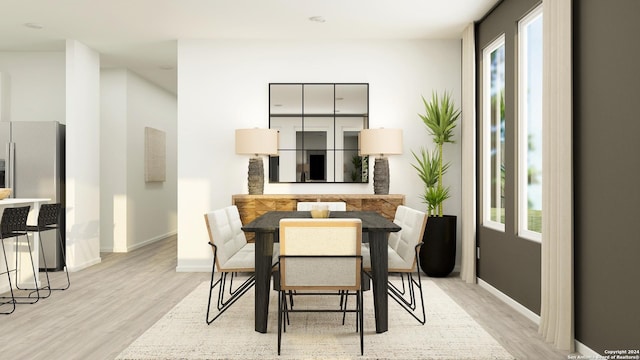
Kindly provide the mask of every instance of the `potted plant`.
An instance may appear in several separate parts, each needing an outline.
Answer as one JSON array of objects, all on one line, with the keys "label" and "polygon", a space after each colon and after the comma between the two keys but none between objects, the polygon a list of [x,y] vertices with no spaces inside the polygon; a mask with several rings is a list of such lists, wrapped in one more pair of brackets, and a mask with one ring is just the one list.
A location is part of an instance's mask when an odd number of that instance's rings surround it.
[{"label": "potted plant", "polygon": [[443,185],[443,177],[450,164],[443,162],[443,148],[445,143],[454,143],[453,134],[460,112],[454,105],[450,93],[446,92],[441,96],[434,92],[429,102],[423,96],[422,98],[425,108],[425,114],[418,114],[432,137],[436,148],[430,152],[422,147],[419,154],[411,151],[417,163],[411,165],[416,169],[424,187],[424,192],[421,197],[426,206],[429,217],[423,238],[424,243],[420,251],[420,265],[422,269],[428,276],[437,277],[443,277],[449,275],[455,265],[456,243],[456,227],[457,217],[453,215],[443,215],[443,202],[450,197],[449,188]]}]

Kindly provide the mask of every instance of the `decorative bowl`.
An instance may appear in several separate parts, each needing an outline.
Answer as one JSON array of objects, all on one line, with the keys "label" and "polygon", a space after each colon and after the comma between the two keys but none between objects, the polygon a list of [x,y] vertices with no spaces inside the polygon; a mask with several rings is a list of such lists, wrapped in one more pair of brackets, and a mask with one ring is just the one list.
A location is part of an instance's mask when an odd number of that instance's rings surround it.
[{"label": "decorative bowl", "polygon": [[317,206],[313,206],[311,210],[310,209],[311,217],[314,218],[328,218],[330,213],[330,211],[326,205],[322,206],[323,205],[319,205]]},{"label": "decorative bowl", "polygon": [[12,192],[12,189],[10,188],[0,188],[0,200],[4,199],[10,196]]}]

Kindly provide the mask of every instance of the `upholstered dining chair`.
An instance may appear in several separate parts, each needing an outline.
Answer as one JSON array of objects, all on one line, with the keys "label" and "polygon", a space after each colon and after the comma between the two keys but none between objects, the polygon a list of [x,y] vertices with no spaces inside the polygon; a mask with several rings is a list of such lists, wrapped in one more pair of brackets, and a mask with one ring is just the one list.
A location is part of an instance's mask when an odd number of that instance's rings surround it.
[{"label": "upholstered dining chair", "polygon": [[[27,230],[27,220],[30,209],[30,205],[21,207],[5,208],[0,219],[0,241],[6,266],[6,270],[2,274],[7,273],[10,296],[6,296],[0,297],[0,305],[11,304],[11,310],[3,311],[0,314],[10,314],[14,312],[16,308],[16,304],[32,304],[37,302],[41,297],[37,284],[37,277],[38,273],[35,267],[30,241]],[[29,289],[21,289],[18,284],[20,279],[18,277],[19,270],[18,263],[18,257],[20,249],[20,244],[19,240],[23,235],[26,239],[26,243],[31,265],[31,270],[33,273],[34,291],[27,296],[17,296],[14,291],[14,285],[16,290],[31,290]],[[9,263],[5,246],[5,240],[15,238],[15,256],[16,260],[13,270]],[[11,276],[12,271],[15,275],[15,284],[12,285]],[[36,297],[30,296],[35,292]]]},{"label": "upholstered dining chair", "polygon": [[[388,294],[393,299],[422,325],[426,320],[419,262],[419,253],[427,220],[426,213],[400,204],[395,211],[394,222],[403,229],[398,232],[390,233],[388,241],[388,272],[400,274],[401,282],[401,288],[388,281]],[[367,244],[363,244],[362,252],[365,272],[371,270],[370,252]],[[417,297],[417,292],[419,292],[419,303]]]},{"label": "upholstered dining chair", "polygon": [[328,210],[333,211],[346,211],[346,203],[338,201],[339,202],[297,202],[297,211],[308,211],[312,210],[315,206],[327,206]]},{"label": "upholstered dining chair", "polygon": [[[250,289],[255,285],[255,244],[247,242],[245,235],[242,229],[242,224],[237,206],[233,205],[210,212],[204,215],[209,237],[209,244],[214,252],[206,319],[207,324],[211,324],[215,320]],[[248,277],[239,285],[234,288],[233,280],[241,273],[246,273]],[[213,292],[217,286],[218,292],[216,303],[217,313],[211,312]],[[274,249],[274,264],[277,259],[277,250]],[[216,269],[220,276],[215,280]]]},{"label": "upholstered dining chair", "polygon": [[[356,329],[360,336],[360,351],[362,356],[364,347],[363,336],[363,301],[361,287],[362,266],[361,245],[362,224],[360,219],[281,219],[280,226],[279,286],[278,317],[278,356],[281,352],[282,334],[286,330],[289,313],[306,312],[334,312],[339,313],[344,311],[357,313],[356,320]],[[309,308],[305,306],[298,306],[294,309],[288,307],[286,296],[289,291],[296,291],[296,296],[340,296],[345,292],[353,291],[357,301],[356,310],[317,308]]]}]

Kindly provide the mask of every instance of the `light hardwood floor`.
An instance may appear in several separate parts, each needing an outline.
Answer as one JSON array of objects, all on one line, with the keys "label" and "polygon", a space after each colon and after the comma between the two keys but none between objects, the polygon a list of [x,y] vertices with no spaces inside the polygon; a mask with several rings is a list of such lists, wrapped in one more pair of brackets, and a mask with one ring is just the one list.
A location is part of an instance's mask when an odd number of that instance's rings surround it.
[{"label": "light hardwood floor", "polygon": [[[209,279],[209,273],[176,273],[176,238],[172,237],[125,254],[107,253],[102,255],[102,263],[71,274],[71,288],[65,291],[57,291],[49,298],[32,305],[20,305],[12,315],[0,315],[0,359],[44,359],[48,360],[87,359],[113,359],[132,342],[202,282]],[[477,285],[466,284],[456,277],[432,279],[460,305],[517,359],[567,359],[568,353],[555,350],[541,339],[537,332],[537,326]],[[60,282],[62,273],[55,273],[54,280]],[[203,303],[203,322],[205,308]]]}]

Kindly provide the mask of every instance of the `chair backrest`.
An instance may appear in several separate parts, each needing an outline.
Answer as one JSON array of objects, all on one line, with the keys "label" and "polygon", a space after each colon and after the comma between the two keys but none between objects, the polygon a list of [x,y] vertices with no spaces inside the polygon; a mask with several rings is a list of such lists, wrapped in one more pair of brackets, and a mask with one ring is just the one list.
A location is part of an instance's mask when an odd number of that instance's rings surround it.
[{"label": "chair backrest", "polygon": [[403,259],[407,266],[407,269],[413,269],[417,262],[415,254],[415,246],[422,240],[427,220],[427,215],[423,212],[403,205],[399,205],[396,210],[394,222],[402,228],[399,232],[390,233],[388,241],[391,248]]},{"label": "chair backrest", "polygon": [[281,219],[280,224],[280,284],[282,290],[356,290],[360,288],[361,265],[361,243],[362,225],[360,219]]},{"label": "chair backrest", "polygon": [[210,212],[204,215],[209,235],[210,242],[217,246],[216,263],[216,267],[220,270],[225,269],[225,265],[229,259],[248,243],[243,230],[238,208],[234,205]]},{"label": "chair backrest", "polygon": [[297,211],[308,211],[312,210],[314,206],[327,206],[328,210],[333,211],[346,211],[346,202],[297,202]]},{"label": "chair backrest", "polygon": [[27,223],[28,215],[30,210],[30,206],[19,207],[5,208],[2,214],[2,217],[0,221],[0,233],[3,238],[8,237],[19,235],[26,233],[27,227]]},{"label": "chair backrest", "polygon": [[61,203],[55,203],[51,204],[41,204],[38,215],[38,227],[48,227],[53,228],[53,225],[57,227],[58,223],[59,216],[61,208]]}]

